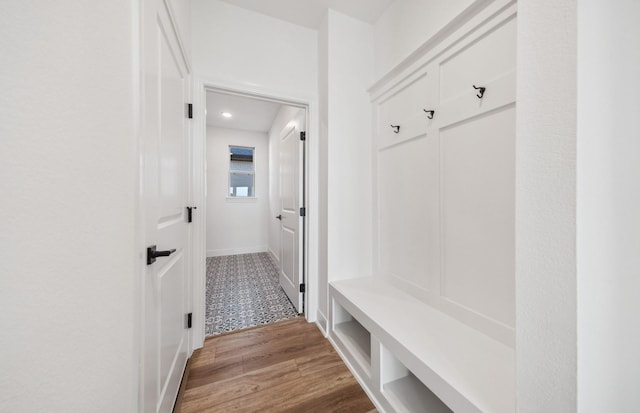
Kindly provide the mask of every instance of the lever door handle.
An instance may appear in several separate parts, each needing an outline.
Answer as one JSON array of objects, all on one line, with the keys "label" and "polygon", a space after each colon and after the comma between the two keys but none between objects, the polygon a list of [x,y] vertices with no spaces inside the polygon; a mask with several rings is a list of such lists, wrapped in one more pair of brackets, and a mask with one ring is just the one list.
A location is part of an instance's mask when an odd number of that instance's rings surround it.
[{"label": "lever door handle", "polygon": [[282,215],[281,214],[275,217],[275,218],[279,220],[282,220]]},{"label": "lever door handle", "polygon": [[169,256],[177,250],[175,249],[160,251],[156,250],[156,245],[152,246],[147,248],[147,265],[151,265],[155,262],[157,257],[162,257]]},{"label": "lever door handle", "polygon": [[187,206],[186,208],[187,210],[187,222],[189,223],[193,222],[193,210],[195,210],[198,208],[196,207]]}]

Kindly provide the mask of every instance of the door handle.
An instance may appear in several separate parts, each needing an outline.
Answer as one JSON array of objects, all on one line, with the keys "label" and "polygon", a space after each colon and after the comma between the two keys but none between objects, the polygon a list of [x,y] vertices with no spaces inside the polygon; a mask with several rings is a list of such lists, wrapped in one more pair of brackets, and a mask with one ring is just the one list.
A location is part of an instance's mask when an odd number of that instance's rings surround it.
[{"label": "door handle", "polygon": [[282,220],[282,215],[281,214],[275,217],[275,218],[279,220]]},{"label": "door handle", "polygon": [[193,222],[193,210],[197,209],[197,207],[193,207],[190,206],[186,207],[187,211],[187,222],[189,223]]},{"label": "door handle", "polygon": [[157,257],[162,257],[169,256],[177,250],[175,249],[161,251],[157,251],[156,249],[156,245],[152,246],[147,248],[147,265],[151,265],[155,262]]}]

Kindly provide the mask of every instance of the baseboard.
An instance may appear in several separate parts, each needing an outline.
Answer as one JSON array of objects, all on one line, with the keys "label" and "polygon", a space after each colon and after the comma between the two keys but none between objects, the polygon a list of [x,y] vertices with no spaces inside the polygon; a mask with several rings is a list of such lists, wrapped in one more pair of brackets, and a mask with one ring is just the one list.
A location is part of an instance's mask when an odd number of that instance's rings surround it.
[{"label": "baseboard", "polygon": [[278,266],[279,268],[280,266],[280,260],[278,255],[274,253],[272,249],[269,248],[268,251],[270,254],[273,260],[275,261]]},{"label": "baseboard", "polygon": [[326,338],[328,336],[327,321],[327,319],[325,315],[319,310],[317,312],[316,323],[323,334]]},{"label": "baseboard", "polygon": [[248,247],[225,249],[211,250],[207,250],[207,257],[213,257],[234,255],[269,252],[267,246],[258,246],[254,247]]}]

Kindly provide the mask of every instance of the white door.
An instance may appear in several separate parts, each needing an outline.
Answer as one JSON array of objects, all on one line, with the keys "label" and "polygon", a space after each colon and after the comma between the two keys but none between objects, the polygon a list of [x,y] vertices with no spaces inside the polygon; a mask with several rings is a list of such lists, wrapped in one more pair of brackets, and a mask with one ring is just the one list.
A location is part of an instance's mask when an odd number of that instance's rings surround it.
[{"label": "white door", "polygon": [[145,259],[141,282],[142,294],[142,334],[140,406],[141,412],[168,413],[172,411],[188,355],[188,338],[186,322],[187,303],[187,225],[186,221],[187,191],[187,167],[188,121],[185,110],[189,89],[187,66],[181,55],[180,44],[163,0],[143,1],[142,32],[142,61],[143,81],[142,85],[141,192],[141,213],[145,224],[143,246],[147,257],[146,247],[155,245],[158,251],[173,251],[170,255],[158,257],[152,264]]},{"label": "white door", "polygon": [[304,142],[300,137],[305,124],[305,115],[301,113],[298,117],[291,122],[281,133],[279,173],[280,179],[280,219],[281,243],[280,262],[281,268],[280,277],[280,284],[298,312],[302,312],[304,295],[301,291],[303,268],[302,254],[303,250],[303,241],[304,219],[301,215],[301,209],[303,205],[303,182]]}]

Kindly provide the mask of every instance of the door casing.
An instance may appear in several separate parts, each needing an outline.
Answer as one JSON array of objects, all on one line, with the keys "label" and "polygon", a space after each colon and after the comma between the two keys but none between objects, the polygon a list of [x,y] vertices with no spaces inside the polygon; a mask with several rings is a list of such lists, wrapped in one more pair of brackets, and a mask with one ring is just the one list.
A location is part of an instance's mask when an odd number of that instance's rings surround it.
[{"label": "door casing", "polygon": [[269,90],[245,84],[200,78],[194,78],[193,91],[193,104],[192,175],[190,179],[190,192],[193,205],[198,207],[192,229],[192,255],[193,281],[192,285],[193,309],[192,350],[203,346],[205,335],[206,264],[206,107],[206,95],[207,91],[236,95],[275,102],[305,109],[307,125],[307,138],[305,146],[305,164],[304,177],[306,217],[304,236],[304,278],[306,286],[304,315],[308,322],[316,322],[318,305],[317,301],[318,293],[318,230],[319,224],[317,214],[319,203],[318,168],[319,160],[318,123],[317,97],[292,94],[285,91]]}]

